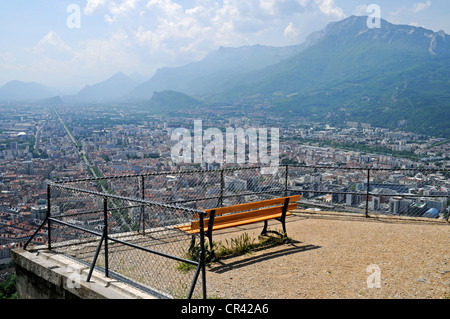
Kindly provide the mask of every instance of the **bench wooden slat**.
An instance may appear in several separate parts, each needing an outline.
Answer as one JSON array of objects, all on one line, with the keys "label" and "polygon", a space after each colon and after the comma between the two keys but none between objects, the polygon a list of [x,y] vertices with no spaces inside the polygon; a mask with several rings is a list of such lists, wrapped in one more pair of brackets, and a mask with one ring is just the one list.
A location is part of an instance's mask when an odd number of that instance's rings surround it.
[{"label": "bench wooden slat", "polygon": [[[263,207],[277,205],[284,204],[284,202],[287,197],[279,198],[265,200],[255,202],[240,204],[230,206],[208,209],[204,210],[209,218],[211,210],[215,210],[215,215],[218,216],[223,214],[241,211],[255,209]],[[288,196],[290,203],[296,202],[300,199],[300,195],[295,195],[291,196]],[[194,218],[198,218],[198,215],[195,215]]]},{"label": "bench wooden slat", "polygon": [[[215,258],[213,241],[212,236],[213,231],[233,227],[260,222],[264,222],[264,227],[261,233],[263,235],[267,234],[268,220],[275,219],[281,222],[283,229],[283,234],[287,236],[285,223],[286,217],[293,214],[289,211],[297,208],[297,203],[300,199],[300,195],[285,197],[266,200],[211,209],[204,210],[207,216],[204,219],[204,235],[209,238],[211,249],[211,255],[207,258]],[[184,232],[192,234],[190,250],[194,248],[195,244],[195,238],[194,234],[200,233],[200,220],[197,219],[201,216],[197,215],[193,215],[197,220],[192,221],[190,224],[186,224],[175,227],[177,229]]]},{"label": "bench wooden slat", "polygon": [[[213,230],[217,230],[229,228],[242,225],[250,224],[272,219],[280,218],[282,214],[280,213],[275,213],[277,214],[268,215],[264,215],[256,218],[250,219],[246,219],[231,221],[229,221],[225,223],[218,224],[214,224],[213,229]],[[185,225],[177,228],[181,230],[191,234],[196,234],[200,232],[199,228],[191,228],[191,225]],[[206,231],[207,233],[208,229],[207,223],[205,226],[205,233]],[[292,213],[288,212],[287,211],[286,216],[292,215]]]},{"label": "bench wooden slat", "polygon": [[185,224],[183,225],[174,227],[177,229],[188,233],[194,234],[192,233],[198,233],[199,231],[199,229],[193,230],[192,231],[191,224]]},{"label": "bench wooden slat", "polygon": [[[276,213],[278,214],[269,215],[265,215],[258,217],[250,219],[246,219],[234,221],[235,222],[223,223],[215,226],[218,226],[213,228],[215,230],[223,229],[227,228],[254,223],[255,223],[267,220],[272,219],[280,218],[282,214],[280,213]],[[293,214],[288,212],[287,211],[286,216],[292,215]]]},{"label": "bench wooden slat", "polygon": [[[253,219],[258,219],[263,216],[271,216],[275,214],[279,214],[281,218],[281,216],[283,205],[275,206],[261,209],[252,211],[250,215],[249,212],[238,213],[215,217],[213,229],[218,229],[219,225],[223,223],[227,223],[238,220],[250,222]],[[191,229],[199,229],[199,221],[193,221],[191,224]],[[288,210],[296,209],[297,203],[295,202],[288,205]],[[209,218],[204,220],[205,224],[205,229],[208,224]],[[270,219],[274,217],[272,217],[264,219]]]}]

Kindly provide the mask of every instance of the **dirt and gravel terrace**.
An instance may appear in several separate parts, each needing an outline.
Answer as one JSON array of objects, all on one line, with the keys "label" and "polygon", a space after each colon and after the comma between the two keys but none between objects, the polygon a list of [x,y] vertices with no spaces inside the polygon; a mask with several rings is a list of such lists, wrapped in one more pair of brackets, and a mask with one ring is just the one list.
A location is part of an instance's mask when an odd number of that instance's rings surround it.
[{"label": "dirt and gravel terrace", "polygon": [[[207,274],[207,292],[209,297],[239,299],[243,298],[254,299],[272,298],[277,299],[368,299],[429,298],[433,299],[450,298],[450,226],[448,222],[440,222],[384,217],[368,218],[349,214],[317,213],[311,214],[304,211],[288,217],[287,232],[293,243],[264,249],[240,256],[220,259],[209,266]],[[224,230],[215,234],[214,241],[224,241],[246,233],[257,238],[263,225],[255,224],[240,228]],[[273,221],[270,228],[276,230],[281,229],[279,222]],[[380,286],[376,286],[378,276]]]},{"label": "dirt and gravel terrace", "polygon": [[[273,247],[257,249],[245,255],[221,258],[207,267],[206,281],[208,298],[237,299],[393,299],[407,298],[434,299],[450,299],[450,223],[440,220],[401,218],[381,216],[367,218],[359,214],[302,211],[298,210],[286,219],[287,235],[293,242]],[[176,270],[177,262],[123,246],[110,243],[110,265],[114,266],[114,270],[125,276],[150,287],[164,287],[172,292],[180,292],[183,299],[188,290],[181,291],[177,284],[181,280],[188,285],[193,277],[194,269],[186,273]],[[154,233],[143,236],[130,235],[129,241],[170,253],[176,250],[186,251],[189,246],[189,236],[184,236],[181,242],[178,236],[159,238]],[[223,244],[245,233],[257,240],[264,224],[256,224],[216,231],[212,240]],[[98,243],[97,240],[81,246],[78,241],[64,249],[68,255],[90,263]],[[281,230],[281,224],[274,220],[269,222],[269,230]],[[200,292],[201,282],[197,282],[197,295],[201,296]]]}]

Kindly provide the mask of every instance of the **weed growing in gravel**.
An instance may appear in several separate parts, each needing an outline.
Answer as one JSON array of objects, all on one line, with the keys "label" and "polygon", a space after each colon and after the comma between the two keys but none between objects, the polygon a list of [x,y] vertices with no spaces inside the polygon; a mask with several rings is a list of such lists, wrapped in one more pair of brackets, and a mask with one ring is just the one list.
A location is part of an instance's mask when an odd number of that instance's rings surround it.
[{"label": "weed growing in gravel", "polygon": [[[280,232],[275,232],[277,236],[259,236],[258,239],[251,237],[248,233],[244,233],[236,238],[226,239],[224,244],[221,242],[214,242],[213,244],[216,258],[241,255],[250,253],[257,249],[285,244],[289,239],[286,235]],[[198,261],[200,252],[200,245],[196,244],[190,251],[185,254],[184,258],[189,260]],[[176,269],[183,272],[187,272],[196,268],[196,266],[182,262],[178,262]],[[209,253],[208,245],[209,244],[205,243],[205,248]]]},{"label": "weed growing in gravel", "polygon": [[246,233],[244,233],[236,238],[229,240],[231,241],[225,240],[226,244],[218,243],[218,248],[216,254],[217,257],[233,256],[242,255],[253,251],[261,248],[275,246],[284,244],[288,240],[288,237],[280,232],[274,232],[278,234],[275,236],[259,236],[257,241]]}]

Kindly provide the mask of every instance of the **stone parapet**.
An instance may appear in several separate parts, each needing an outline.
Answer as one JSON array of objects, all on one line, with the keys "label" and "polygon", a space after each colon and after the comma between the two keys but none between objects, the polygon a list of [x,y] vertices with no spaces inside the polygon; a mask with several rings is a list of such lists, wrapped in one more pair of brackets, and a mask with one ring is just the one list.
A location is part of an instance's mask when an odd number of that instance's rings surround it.
[{"label": "stone parapet", "polygon": [[16,249],[12,251],[12,258],[15,264],[17,293],[19,299],[156,299],[155,296],[140,290],[128,284],[106,277],[101,273],[94,269],[90,282],[85,282],[89,272],[89,267],[64,256],[57,254],[45,249],[38,249],[31,251],[20,249]]}]

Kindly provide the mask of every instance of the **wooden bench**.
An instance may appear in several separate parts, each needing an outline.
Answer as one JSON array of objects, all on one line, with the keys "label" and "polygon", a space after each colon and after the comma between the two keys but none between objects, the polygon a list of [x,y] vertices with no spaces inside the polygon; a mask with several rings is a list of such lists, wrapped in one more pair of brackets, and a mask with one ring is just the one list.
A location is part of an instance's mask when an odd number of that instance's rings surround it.
[{"label": "wooden bench", "polygon": [[[211,250],[211,255],[214,257],[212,235],[212,231],[245,225],[260,222],[264,222],[264,227],[260,235],[267,234],[268,220],[275,219],[281,222],[283,230],[283,235],[287,236],[285,222],[287,216],[292,215],[289,211],[297,208],[297,202],[300,198],[300,195],[291,196],[235,205],[204,210],[206,213],[206,217],[204,220],[204,234],[209,239]],[[189,224],[178,226],[177,229],[192,234],[196,234],[200,233],[200,220],[194,220]],[[195,238],[193,235],[193,240],[191,244],[191,250],[195,244]],[[193,217],[198,219],[198,216]]]}]

